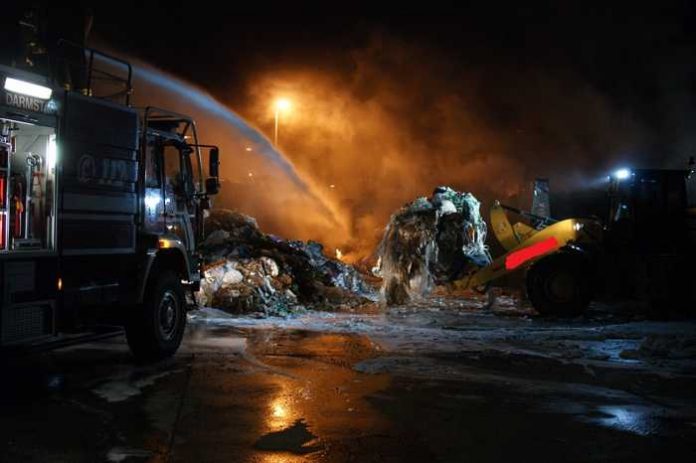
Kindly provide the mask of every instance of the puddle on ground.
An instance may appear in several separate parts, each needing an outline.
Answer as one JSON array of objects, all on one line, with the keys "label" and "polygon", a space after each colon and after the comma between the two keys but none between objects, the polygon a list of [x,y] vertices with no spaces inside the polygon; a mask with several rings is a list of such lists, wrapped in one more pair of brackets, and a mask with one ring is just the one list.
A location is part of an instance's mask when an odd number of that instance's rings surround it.
[{"label": "puddle on ground", "polygon": [[238,354],[243,353],[246,349],[247,339],[234,330],[226,329],[217,330],[191,322],[187,328],[186,334],[177,355],[196,354]]},{"label": "puddle on ground", "polygon": [[664,415],[664,410],[654,407],[635,405],[606,405],[597,407],[596,412],[593,416],[588,417],[587,421],[591,422],[610,428],[645,436],[658,433],[663,427],[662,418],[660,415]]},{"label": "puddle on ground", "polygon": [[109,380],[92,389],[91,391],[108,402],[121,402],[141,394],[145,388],[152,386],[161,378],[168,376],[182,370],[171,370],[162,372],[137,376],[132,373],[121,374],[113,377]]},{"label": "puddle on ground", "polygon": [[318,444],[317,437],[308,430],[307,424],[303,419],[299,419],[289,427],[279,431],[269,433],[261,437],[254,445],[256,449],[268,451],[285,451],[300,455],[316,452],[322,448]]},{"label": "puddle on ground", "polygon": [[129,461],[145,461],[152,458],[153,452],[147,450],[121,447],[115,447],[110,449],[106,456],[107,461],[111,463],[119,463]]}]

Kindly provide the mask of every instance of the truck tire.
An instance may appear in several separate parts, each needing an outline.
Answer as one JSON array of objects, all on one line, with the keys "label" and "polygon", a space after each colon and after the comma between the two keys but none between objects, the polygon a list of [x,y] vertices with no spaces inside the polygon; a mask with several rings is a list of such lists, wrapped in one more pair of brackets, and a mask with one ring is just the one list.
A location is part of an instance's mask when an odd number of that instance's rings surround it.
[{"label": "truck tire", "polygon": [[582,257],[568,252],[558,252],[542,258],[532,265],[527,274],[527,291],[529,299],[536,310],[543,316],[571,317],[579,315],[585,310],[591,299],[591,294],[589,270]]},{"label": "truck tire", "polygon": [[186,323],[186,303],[185,294],[179,277],[173,271],[166,271],[154,276],[147,288],[143,303],[134,308],[126,323],[126,335],[129,346],[133,354],[137,359],[147,361],[154,361],[169,357],[175,353],[182,340]]}]

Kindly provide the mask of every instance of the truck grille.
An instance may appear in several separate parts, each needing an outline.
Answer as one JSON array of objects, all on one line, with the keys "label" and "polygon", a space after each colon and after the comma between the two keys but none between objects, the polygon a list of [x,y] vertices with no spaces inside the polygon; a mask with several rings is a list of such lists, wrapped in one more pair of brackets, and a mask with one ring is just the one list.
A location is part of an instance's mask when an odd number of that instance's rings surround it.
[{"label": "truck grille", "polygon": [[51,334],[52,328],[52,307],[49,305],[14,305],[6,308],[2,315],[2,344],[12,343]]}]

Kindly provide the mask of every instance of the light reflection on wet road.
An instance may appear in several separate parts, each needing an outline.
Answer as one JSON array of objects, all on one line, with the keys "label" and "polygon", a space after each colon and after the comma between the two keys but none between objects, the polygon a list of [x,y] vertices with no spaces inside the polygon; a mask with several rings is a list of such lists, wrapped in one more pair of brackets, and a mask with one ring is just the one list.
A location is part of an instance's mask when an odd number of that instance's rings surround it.
[{"label": "light reflection on wet road", "polygon": [[[434,315],[400,310],[386,316],[307,317],[302,321],[278,321],[250,320],[190,324],[185,344],[174,359],[154,365],[134,365],[120,338],[76,347],[16,361],[4,367],[1,461],[171,461],[175,462],[242,461],[276,463],[308,461],[497,461],[506,460],[581,461],[683,459],[696,456],[696,381],[690,360],[653,362],[608,352],[638,352],[641,343],[632,324],[610,328],[593,322],[571,329],[565,324],[514,319],[501,321],[489,314],[465,320],[446,312]],[[672,328],[652,327],[653,331],[667,329],[684,335],[693,327],[675,324]]]}]

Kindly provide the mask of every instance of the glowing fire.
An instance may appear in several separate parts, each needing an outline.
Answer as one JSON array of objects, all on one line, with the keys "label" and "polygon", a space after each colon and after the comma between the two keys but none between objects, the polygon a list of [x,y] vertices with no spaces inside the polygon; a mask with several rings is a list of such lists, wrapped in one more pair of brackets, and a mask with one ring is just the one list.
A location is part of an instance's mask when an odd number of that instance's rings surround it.
[{"label": "glowing fire", "polygon": [[287,415],[287,411],[283,405],[281,404],[273,404],[272,416],[276,418],[285,418]]},{"label": "glowing fire", "polygon": [[343,254],[341,250],[337,248],[335,252],[335,255],[336,259],[341,260],[342,260],[343,256]]}]

